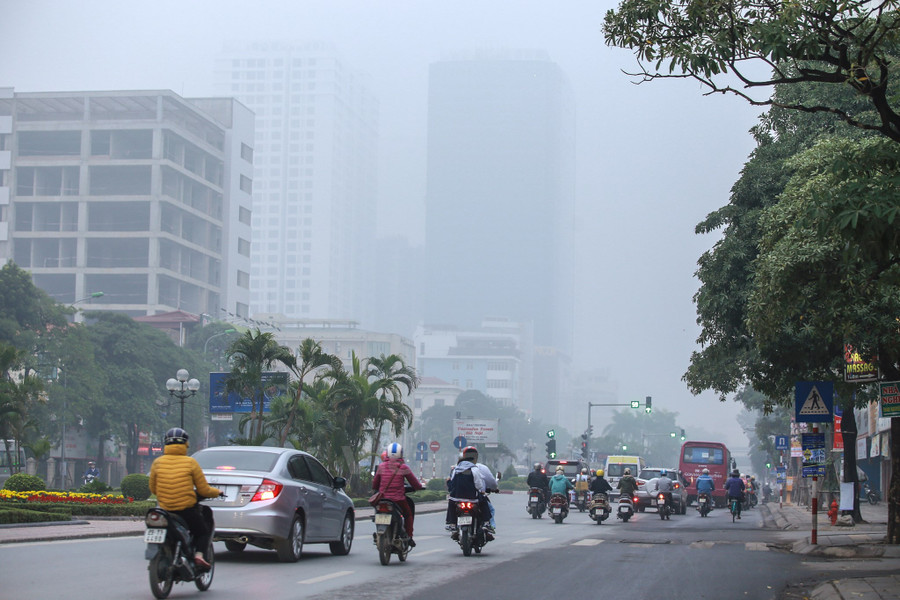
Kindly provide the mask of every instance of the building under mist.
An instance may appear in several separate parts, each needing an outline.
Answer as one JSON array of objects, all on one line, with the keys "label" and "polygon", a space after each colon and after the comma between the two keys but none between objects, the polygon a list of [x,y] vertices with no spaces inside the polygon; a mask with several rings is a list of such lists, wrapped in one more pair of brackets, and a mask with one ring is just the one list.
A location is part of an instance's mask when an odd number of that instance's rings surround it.
[{"label": "building under mist", "polygon": [[136,316],[173,311],[219,315],[224,311],[243,316],[248,315],[250,254],[250,191],[252,176],[253,114],[233,98],[185,99],[169,91],[58,92],[15,93],[12,88],[0,88],[0,256],[31,272],[35,284],[59,302],[69,304],[89,299],[93,310],[112,310]]},{"label": "building under mist", "polygon": [[217,61],[216,76],[218,93],[237,97],[257,115],[252,233],[251,313],[282,314],[295,319],[351,319],[365,321],[370,309],[366,301],[365,276],[372,255],[376,201],[377,138],[378,104],[364,76],[345,63],[330,45],[321,43],[289,44],[263,42],[228,44]]}]

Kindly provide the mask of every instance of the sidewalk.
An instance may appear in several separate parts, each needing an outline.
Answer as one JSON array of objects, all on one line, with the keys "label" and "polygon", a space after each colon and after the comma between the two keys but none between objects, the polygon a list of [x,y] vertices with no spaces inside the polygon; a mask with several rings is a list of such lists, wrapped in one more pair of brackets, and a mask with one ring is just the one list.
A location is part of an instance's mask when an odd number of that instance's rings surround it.
[{"label": "sidewalk", "polygon": [[[78,539],[143,536],[145,529],[143,517],[98,518],[91,517],[86,519],[80,519],[64,522],[26,524],[14,525],[0,525],[0,544]],[[417,503],[416,514],[446,511],[446,502]],[[355,507],[356,522],[368,520],[373,514],[373,508],[368,507]]]},{"label": "sidewalk", "polygon": [[[885,545],[887,526],[887,506],[884,502],[874,506],[864,503],[859,511],[866,522],[850,526],[832,525],[826,512],[818,511],[817,544],[811,544],[812,515],[810,507],[788,504],[768,503],[759,507],[765,527],[804,532],[803,538],[793,543],[791,551],[797,554],[834,558],[880,558],[893,559],[900,558],[900,546]],[[900,574],[859,578],[838,579],[819,584],[810,595],[810,600],[900,600]]]}]

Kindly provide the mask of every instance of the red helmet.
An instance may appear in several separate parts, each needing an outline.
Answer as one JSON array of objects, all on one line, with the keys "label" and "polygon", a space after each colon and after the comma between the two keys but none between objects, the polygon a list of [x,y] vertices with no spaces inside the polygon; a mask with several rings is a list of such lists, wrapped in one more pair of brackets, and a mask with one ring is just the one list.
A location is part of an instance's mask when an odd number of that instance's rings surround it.
[{"label": "red helmet", "polygon": [[466,460],[470,461],[474,463],[477,462],[478,456],[478,449],[474,446],[466,446],[462,451],[460,457],[462,460]]},{"label": "red helmet", "polygon": [[388,455],[387,450],[385,450],[381,453],[380,457],[382,462],[386,462],[388,459]]}]

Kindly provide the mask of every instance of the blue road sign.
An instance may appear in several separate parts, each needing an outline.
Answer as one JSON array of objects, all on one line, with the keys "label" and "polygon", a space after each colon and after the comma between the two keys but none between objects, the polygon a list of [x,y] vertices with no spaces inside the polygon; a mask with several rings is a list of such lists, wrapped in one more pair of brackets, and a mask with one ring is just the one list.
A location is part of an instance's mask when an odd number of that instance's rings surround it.
[{"label": "blue road sign", "polygon": [[428,453],[426,452],[416,452],[415,459],[416,461],[427,462],[428,458]]},{"label": "blue road sign", "polygon": [[461,450],[465,447],[467,441],[465,437],[463,436],[456,436],[458,437],[454,438],[453,443],[454,447]]},{"label": "blue road sign", "polygon": [[789,450],[789,440],[788,436],[784,435],[775,436],[775,450]]},{"label": "blue road sign", "polygon": [[419,441],[416,446],[418,451],[425,451],[427,448],[427,443],[423,441]]},{"label": "blue road sign", "polygon": [[797,423],[804,422],[810,423],[829,422],[833,421],[833,382],[796,382],[795,387],[795,419]]}]

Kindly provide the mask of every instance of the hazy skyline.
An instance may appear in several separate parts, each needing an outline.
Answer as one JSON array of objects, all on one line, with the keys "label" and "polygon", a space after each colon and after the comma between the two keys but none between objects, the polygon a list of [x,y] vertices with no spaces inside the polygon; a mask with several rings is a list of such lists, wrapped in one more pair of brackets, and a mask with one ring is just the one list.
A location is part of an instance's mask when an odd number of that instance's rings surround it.
[{"label": "hazy skyline", "polygon": [[21,92],[134,89],[170,89],[186,97],[214,96],[214,60],[227,41],[324,41],[334,44],[350,65],[368,73],[380,106],[379,210],[377,228],[380,235],[403,234],[416,244],[424,242],[425,132],[429,65],[455,51],[482,48],[539,49],[562,68],[573,86],[576,115],[576,330],[574,363],[578,366],[609,368],[623,401],[653,396],[655,406],[678,412],[690,438],[692,422],[718,432],[732,445],[747,445],[734,418],[740,408],[731,402],[721,406],[710,392],[694,399],[681,381],[698,333],[692,296],[697,291],[696,259],[717,240],[717,235],[695,236],[693,227],[711,211],[727,204],[729,191],[754,144],[747,130],[755,124],[758,111],[734,98],[704,97],[698,84],[673,80],[638,86],[620,71],[636,65],[630,53],[605,47],[601,34],[602,17],[615,3],[572,2],[563,4],[523,1],[428,3],[411,1],[375,2],[260,2],[253,5],[228,1],[130,3],[99,1],[80,3],[38,0],[8,4],[2,25],[0,83]]}]

